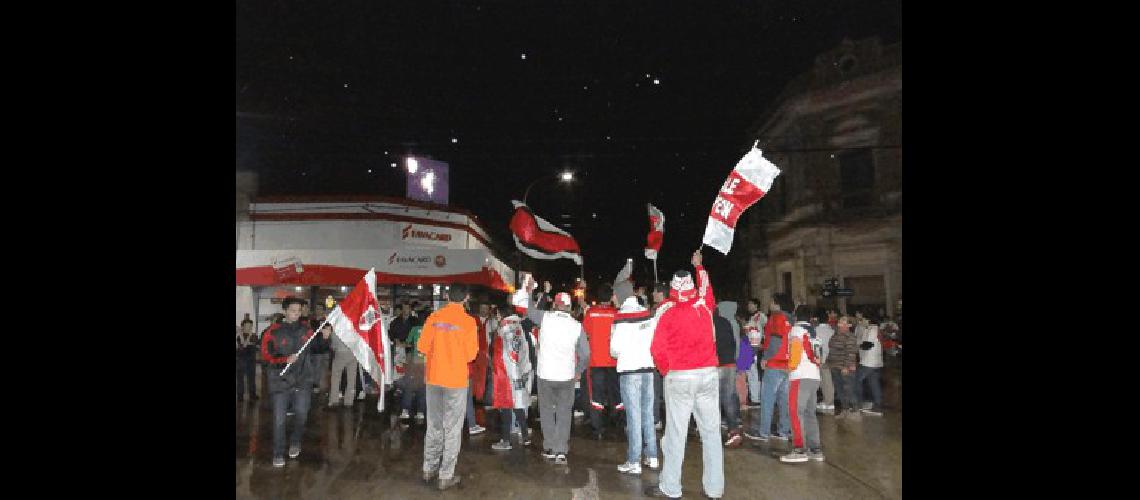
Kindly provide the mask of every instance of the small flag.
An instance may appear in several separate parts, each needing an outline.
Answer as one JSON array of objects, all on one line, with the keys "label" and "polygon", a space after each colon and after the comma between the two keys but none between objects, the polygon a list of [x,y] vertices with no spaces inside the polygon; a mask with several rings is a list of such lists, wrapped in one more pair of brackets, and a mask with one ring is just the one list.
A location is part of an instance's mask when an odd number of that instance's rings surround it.
[{"label": "small flag", "polygon": [[646,258],[656,260],[663,241],[664,221],[664,214],[652,204],[648,204],[648,209],[650,229],[647,238],[645,253]]}]

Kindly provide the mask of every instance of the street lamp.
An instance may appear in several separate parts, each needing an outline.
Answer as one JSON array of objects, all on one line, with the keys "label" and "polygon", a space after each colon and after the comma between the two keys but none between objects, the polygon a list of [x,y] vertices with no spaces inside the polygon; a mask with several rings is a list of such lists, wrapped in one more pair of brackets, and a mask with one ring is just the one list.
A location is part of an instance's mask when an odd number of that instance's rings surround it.
[{"label": "street lamp", "polygon": [[538,182],[545,179],[556,176],[563,182],[568,183],[573,182],[573,172],[568,169],[557,174],[553,174],[540,177],[536,179],[529,184],[524,192],[524,196],[522,202],[526,204],[530,189]]}]

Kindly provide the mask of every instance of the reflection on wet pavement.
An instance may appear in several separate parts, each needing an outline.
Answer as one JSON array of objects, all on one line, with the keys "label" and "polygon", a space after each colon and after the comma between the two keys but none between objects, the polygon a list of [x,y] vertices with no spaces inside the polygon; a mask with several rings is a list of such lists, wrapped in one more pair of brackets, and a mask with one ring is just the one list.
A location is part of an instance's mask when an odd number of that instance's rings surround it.
[{"label": "reflection on wet pavement", "polygon": [[[532,419],[530,425],[535,434],[532,446],[499,453],[489,447],[498,438],[497,421],[493,417],[487,432],[473,437],[464,433],[456,473],[463,478],[460,486],[441,493],[421,480],[424,427],[420,425],[403,426],[396,418],[396,412],[377,413],[374,397],[348,408],[326,412],[321,405],[313,405],[300,457],[288,460],[283,470],[271,467],[272,413],[268,400],[237,402],[236,497],[250,499],[408,499],[430,497],[462,499],[570,499],[643,498],[643,489],[657,482],[658,472],[644,467],[641,476],[620,475],[615,467],[625,460],[625,441],[614,428],[606,441],[595,441],[589,437],[588,424],[578,419],[573,430],[568,466],[553,466],[541,457],[540,424]],[[819,415],[821,436],[826,456],[824,463],[784,464],[777,459],[790,446],[784,442],[760,443],[747,442],[740,449],[725,449],[726,498],[810,499],[901,498],[901,413],[888,408],[883,417],[864,417],[861,422],[837,421],[832,415]],[[691,435],[687,444],[682,480],[685,498],[702,498],[700,439]]]}]

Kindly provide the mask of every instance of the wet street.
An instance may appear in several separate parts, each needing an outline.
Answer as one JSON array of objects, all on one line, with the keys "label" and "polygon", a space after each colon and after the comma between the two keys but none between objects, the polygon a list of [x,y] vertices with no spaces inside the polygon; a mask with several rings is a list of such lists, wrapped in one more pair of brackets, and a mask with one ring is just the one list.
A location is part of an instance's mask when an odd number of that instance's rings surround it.
[{"label": "wet street", "polygon": [[[588,419],[575,420],[567,466],[553,466],[541,457],[539,423],[531,421],[535,439],[531,446],[503,452],[489,448],[499,437],[496,429],[471,437],[464,432],[456,472],[463,480],[459,487],[441,492],[421,481],[424,426],[414,424],[405,429],[396,419],[397,412],[377,413],[374,396],[348,409],[325,411],[323,397],[314,397],[301,455],[279,470],[271,467],[272,413],[268,400],[236,402],[236,497],[240,499],[411,499],[415,498],[476,499],[573,499],[644,498],[643,488],[657,483],[658,472],[644,467],[641,476],[620,475],[615,467],[624,461],[626,443],[615,428],[603,442],[590,439]],[[860,421],[836,420],[834,416],[819,414],[820,428],[826,461],[787,465],[777,460],[791,445],[780,441],[762,443],[746,440],[741,448],[725,450],[726,499],[799,499],[901,498],[901,411],[888,405],[883,417],[865,417]],[[691,433],[686,449],[683,476],[684,498],[702,498],[700,441]]]}]

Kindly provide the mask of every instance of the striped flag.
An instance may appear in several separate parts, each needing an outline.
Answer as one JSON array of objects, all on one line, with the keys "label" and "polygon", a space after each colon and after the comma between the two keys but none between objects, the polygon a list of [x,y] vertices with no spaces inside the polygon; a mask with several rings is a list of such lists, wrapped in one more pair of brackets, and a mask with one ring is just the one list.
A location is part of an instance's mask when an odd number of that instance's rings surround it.
[{"label": "striped flag", "polygon": [[[353,289],[328,316],[328,323],[332,325],[335,334],[349,349],[360,364],[382,387],[392,381],[392,371],[390,341],[380,314],[380,307],[375,295],[376,279],[374,267],[361,280]],[[381,389],[377,409],[383,411],[385,398]]]},{"label": "striped flag", "polygon": [[552,260],[560,258],[567,258],[573,260],[578,266],[583,265],[578,244],[570,234],[563,231],[533,213],[528,206],[518,201],[512,200],[515,210],[509,224],[515,243],[521,252],[534,258],[546,260]]},{"label": "striped flag", "polygon": [[664,216],[662,212],[656,207],[648,203],[648,210],[650,227],[645,250],[645,254],[646,258],[653,260],[657,259],[660,248],[663,242]]},{"label": "striped flag", "polygon": [[781,171],[763,156],[761,150],[754,147],[751,151],[744,155],[737,164],[720,190],[711,210],[702,242],[727,255],[732,245],[736,223],[743,212],[769,192],[772,183]]}]

